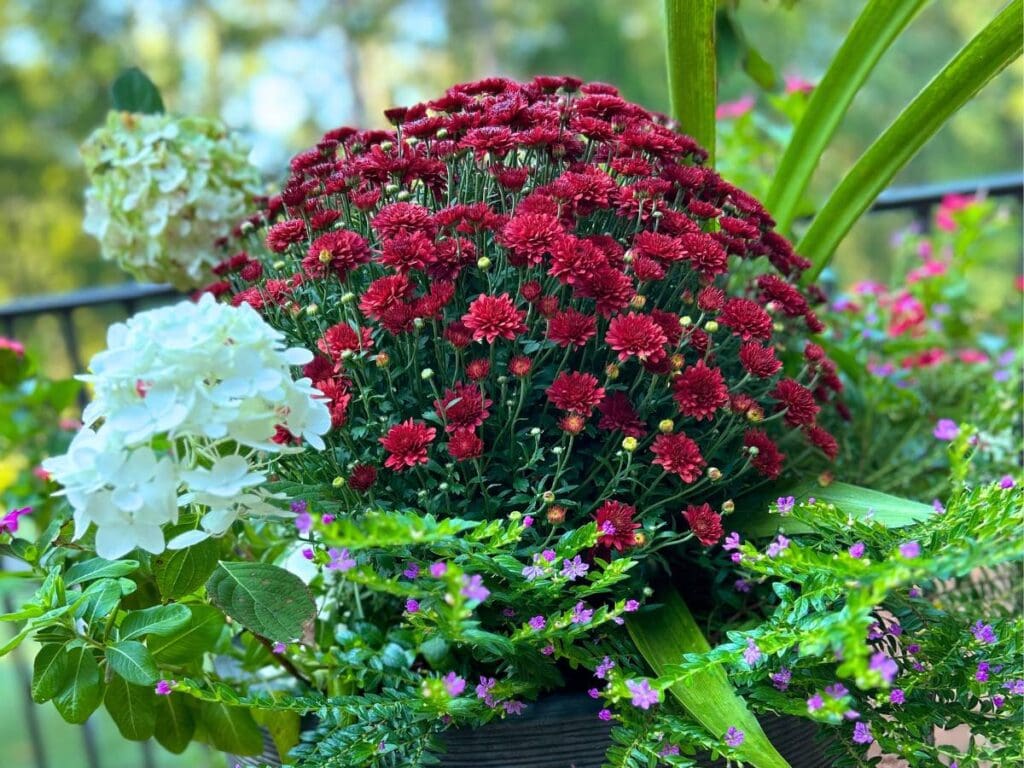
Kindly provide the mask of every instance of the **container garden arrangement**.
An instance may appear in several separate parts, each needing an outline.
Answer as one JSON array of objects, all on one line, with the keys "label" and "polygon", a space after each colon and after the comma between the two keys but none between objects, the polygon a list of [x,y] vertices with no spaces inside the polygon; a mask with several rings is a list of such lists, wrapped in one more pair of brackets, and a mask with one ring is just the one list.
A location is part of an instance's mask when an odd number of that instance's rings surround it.
[{"label": "container garden arrangement", "polygon": [[[237,757],[231,763],[308,766],[521,765],[692,766],[714,759],[751,766],[867,765],[885,753],[913,765],[1010,763],[1020,758],[1021,620],[1012,602],[950,589],[977,571],[1021,562],[1022,494],[1012,477],[985,483],[971,476],[972,428],[964,424],[949,441],[951,473],[941,509],[843,483],[836,475],[839,439],[859,417],[847,402],[852,352],[827,335],[827,295],[813,283],[845,231],[943,118],[1020,52],[1019,2],[1011,3],[885,132],[824,206],[796,248],[786,239],[811,170],[870,66],[923,3],[871,3],[809,105],[765,205],[713,171],[713,2],[667,3],[674,121],[624,100],[613,86],[566,77],[490,78],[454,86],[432,101],[387,111],[391,130],[336,129],[293,159],[287,180],[220,235],[212,278],[192,300],[140,313],[113,327],[85,376],[92,399],[68,451],[43,463],[68,507],[31,540],[8,531],[0,542],[41,583],[33,600],[2,618],[23,623],[4,653],[29,635],[39,641],[32,694],[78,724],[103,705],[127,739],[154,739],[175,753],[196,739]],[[208,266],[181,262],[183,229],[125,216],[124,194],[168,187],[156,180],[174,168],[175,194],[213,222],[253,192],[226,134],[164,114],[153,85],[135,71],[119,84],[123,108],[89,144],[97,160],[92,217],[109,253],[148,276],[163,262],[180,282]],[[935,742],[934,728],[966,724],[973,735],[965,750]],[[151,244],[143,255],[126,233],[144,225]]]}]

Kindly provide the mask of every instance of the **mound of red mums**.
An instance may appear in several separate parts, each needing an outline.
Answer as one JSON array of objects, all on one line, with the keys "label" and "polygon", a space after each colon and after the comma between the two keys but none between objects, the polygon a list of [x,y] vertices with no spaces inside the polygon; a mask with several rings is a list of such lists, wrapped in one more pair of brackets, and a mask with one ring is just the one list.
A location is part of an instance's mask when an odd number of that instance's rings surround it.
[{"label": "mound of red mums", "polygon": [[456,86],[434,101],[387,111],[393,130],[333,129],[313,148],[295,157],[282,192],[236,229],[210,292],[253,306],[290,339],[319,353],[305,371],[329,400],[334,423],[326,452],[300,454],[281,468],[302,482],[330,484],[354,509],[413,507],[443,516],[492,517],[517,511],[561,528],[596,519],[600,543],[609,553],[647,545],[657,536],[695,537],[706,546],[718,541],[730,498],[810,452],[834,459],[837,441],[817,423],[824,405],[842,407],[834,364],[806,336],[823,330],[813,307],[823,299],[818,290],[800,290],[797,279],[808,265],[773,228],[772,218],[757,201],[704,166],[705,152],[663,118],[621,98],[613,87],[564,77],[539,77],[525,84],[495,78]]}]

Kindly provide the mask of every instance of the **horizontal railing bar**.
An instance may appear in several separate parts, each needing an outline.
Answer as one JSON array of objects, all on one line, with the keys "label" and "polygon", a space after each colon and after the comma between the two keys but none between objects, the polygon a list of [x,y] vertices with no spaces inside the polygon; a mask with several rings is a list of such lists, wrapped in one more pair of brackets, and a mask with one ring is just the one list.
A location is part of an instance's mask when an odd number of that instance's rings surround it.
[{"label": "horizontal railing bar", "polygon": [[[25,297],[0,306],[0,319],[26,317],[72,310],[82,307],[116,304],[128,304],[147,299],[173,298],[182,294],[171,286],[134,283],[126,283],[112,286],[92,287],[66,293]],[[1024,200],[1024,173],[1007,173],[986,177],[939,183],[891,188],[881,194],[870,209],[874,212],[901,210],[920,211],[938,204],[945,196],[975,194],[983,191],[990,197],[1003,197],[1012,196]]]}]

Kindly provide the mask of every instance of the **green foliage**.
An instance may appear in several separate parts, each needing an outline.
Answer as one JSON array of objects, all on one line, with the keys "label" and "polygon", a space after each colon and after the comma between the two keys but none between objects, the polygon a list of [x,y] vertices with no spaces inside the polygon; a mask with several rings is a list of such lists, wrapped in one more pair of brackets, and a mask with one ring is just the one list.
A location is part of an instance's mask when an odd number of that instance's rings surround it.
[{"label": "green foliage", "polygon": [[693,137],[707,150],[709,163],[715,163],[715,106],[717,98],[716,59],[716,0],[665,0],[665,27],[667,47],[668,83],[672,113],[683,131]]},{"label": "green foliage", "polygon": [[206,584],[210,600],[228,615],[253,632],[274,641],[283,642],[291,641],[305,634],[315,617],[316,609],[313,599],[303,582],[293,574],[279,567],[264,563],[232,562],[221,561]]},{"label": "green foliage", "polygon": [[138,67],[132,67],[123,71],[114,81],[111,87],[111,99],[113,109],[125,112],[148,114],[163,113],[164,105],[159,91],[153,82]]}]

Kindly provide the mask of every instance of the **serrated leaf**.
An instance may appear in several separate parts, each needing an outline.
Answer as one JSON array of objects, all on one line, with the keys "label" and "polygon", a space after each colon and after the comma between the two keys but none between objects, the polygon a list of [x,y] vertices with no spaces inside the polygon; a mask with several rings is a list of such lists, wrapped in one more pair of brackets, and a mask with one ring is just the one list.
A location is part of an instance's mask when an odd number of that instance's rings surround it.
[{"label": "serrated leaf", "polygon": [[154,83],[137,67],[132,67],[123,71],[114,82],[111,88],[112,105],[115,110],[144,114],[154,114],[164,112],[164,105],[158,89]]},{"label": "serrated leaf", "polygon": [[224,615],[218,609],[203,605],[188,606],[189,619],[180,629],[166,636],[153,636],[146,642],[153,657],[162,664],[178,664],[190,662],[198,658],[204,653],[213,649],[225,623]]},{"label": "serrated leaf", "polygon": [[193,546],[180,550],[165,552],[154,560],[154,573],[161,595],[166,599],[177,599],[194,591],[204,584],[217,565],[219,546],[215,539],[208,539]]},{"label": "serrated leaf", "polygon": [[156,724],[154,736],[158,743],[172,753],[179,754],[186,750],[195,733],[196,725],[191,704],[186,696],[172,694],[157,697],[156,708]]},{"label": "serrated leaf", "polygon": [[65,644],[50,643],[43,645],[33,661],[33,674],[31,686],[31,697],[37,703],[43,703],[56,696],[66,686],[70,674],[69,657]]},{"label": "serrated leaf", "polygon": [[132,573],[139,568],[139,562],[135,560],[123,560],[111,561],[100,558],[95,558],[72,565],[65,574],[64,579],[66,587],[81,583],[101,579],[115,579]]},{"label": "serrated leaf", "polygon": [[230,706],[223,703],[201,702],[199,706],[199,718],[203,725],[203,732],[210,744],[220,751],[242,756],[249,756],[262,754],[264,746],[263,735],[248,709]]},{"label": "serrated leaf", "polygon": [[[719,664],[693,674],[686,682],[677,683],[670,690],[688,712],[714,736],[722,736],[731,725],[743,731],[747,736],[737,751],[742,760],[758,768],[789,768],[788,763],[774,748],[744,701],[736,692],[729,681],[725,671]],[[669,588],[658,595],[659,608],[630,615],[627,621],[627,629],[637,648],[654,671],[660,675],[667,666],[679,662],[685,653],[701,653],[709,651],[710,647],[681,596],[673,589]]]},{"label": "serrated leaf", "polygon": [[114,676],[108,684],[104,698],[104,705],[121,734],[126,740],[143,741],[153,736],[155,731],[157,696],[152,686],[133,685],[119,676]]},{"label": "serrated leaf", "polygon": [[130,640],[149,635],[163,636],[172,634],[186,625],[192,617],[188,607],[180,604],[170,604],[172,605],[155,606],[141,610],[131,611],[123,620],[119,628],[119,639],[124,640]]},{"label": "serrated leaf", "polygon": [[315,619],[316,607],[308,588],[297,576],[279,567],[265,563],[233,562],[220,561],[207,583],[207,592],[210,600],[232,618],[254,633],[274,641],[289,642],[302,636],[306,627]]},{"label": "serrated leaf", "polygon": [[106,658],[112,670],[129,682],[139,685],[152,685],[159,679],[159,672],[149,650],[140,642],[132,640],[116,642],[106,647]]},{"label": "serrated leaf", "polygon": [[54,705],[65,721],[74,724],[83,724],[101,703],[103,692],[99,667],[90,648],[79,647],[68,651],[68,671],[67,683],[61,692],[53,698]]}]

